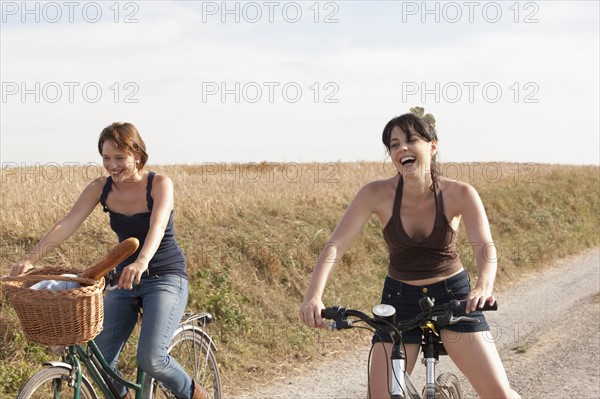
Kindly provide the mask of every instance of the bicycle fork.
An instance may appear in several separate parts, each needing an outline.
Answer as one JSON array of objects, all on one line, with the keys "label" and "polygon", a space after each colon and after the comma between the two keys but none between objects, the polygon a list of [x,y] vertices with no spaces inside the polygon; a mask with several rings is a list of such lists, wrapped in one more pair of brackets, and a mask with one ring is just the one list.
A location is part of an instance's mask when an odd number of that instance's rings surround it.
[{"label": "bicycle fork", "polygon": [[424,391],[424,397],[428,399],[431,398],[435,398],[436,387],[435,378],[435,365],[437,362],[436,358],[426,357],[422,361],[426,367],[426,383]]},{"label": "bicycle fork", "polygon": [[405,371],[405,364],[406,360],[404,351],[402,347],[398,344],[394,344],[391,357],[392,369],[391,394],[391,399],[404,399],[406,391],[406,383],[404,371]]},{"label": "bicycle fork", "polygon": [[[420,398],[420,397],[410,378],[405,375],[406,356],[402,346],[396,341],[393,346],[391,357],[392,369],[392,379],[390,389],[391,399],[399,399]],[[426,384],[423,391],[423,397],[427,399],[434,399],[436,390],[435,371],[435,367],[439,358],[439,353],[435,346],[435,337],[433,332],[428,332],[425,336],[425,342],[422,348],[423,352],[423,357],[422,362],[426,367]]]},{"label": "bicycle fork", "polygon": [[401,344],[395,340],[391,354],[392,372],[391,385],[390,387],[391,399],[406,399],[418,397],[417,391],[409,377],[405,376],[406,364],[406,358],[404,350]]},{"label": "bicycle fork", "polygon": [[439,353],[435,347],[435,340],[434,331],[429,330],[425,332],[425,343],[422,348],[423,352],[423,357],[422,362],[426,368],[426,382],[423,393],[424,398],[429,399],[435,398],[436,389],[435,372],[435,367],[439,359]]}]

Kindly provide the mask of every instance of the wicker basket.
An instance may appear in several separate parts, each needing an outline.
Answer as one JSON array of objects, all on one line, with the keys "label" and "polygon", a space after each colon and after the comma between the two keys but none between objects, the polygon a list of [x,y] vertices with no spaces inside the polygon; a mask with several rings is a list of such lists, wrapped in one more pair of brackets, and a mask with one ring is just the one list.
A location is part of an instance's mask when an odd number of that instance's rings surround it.
[{"label": "wicker basket", "polygon": [[[79,274],[80,270],[65,268],[44,267],[33,271],[28,274],[16,277],[2,277],[3,289],[6,293],[20,320],[23,330],[30,341],[45,345],[58,346],[66,346],[84,343],[93,339],[102,329],[103,318],[104,314],[102,293],[104,286],[104,279],[96,280],[85,278],[59,276],[66,273]],[[42,280],[59,280],[76,282],[82,284],[79,288],[63,290],[35,290],[28,287]]]}]

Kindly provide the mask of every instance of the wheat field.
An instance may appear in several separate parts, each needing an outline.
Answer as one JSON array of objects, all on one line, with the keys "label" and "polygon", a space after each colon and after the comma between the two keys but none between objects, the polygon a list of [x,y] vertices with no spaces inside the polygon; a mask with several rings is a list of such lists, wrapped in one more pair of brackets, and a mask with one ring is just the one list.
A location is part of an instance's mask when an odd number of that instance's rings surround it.
[{"label": "wheat field", "polygon": [[[395,172],[389,163],[265,163],[254,164],[227,164],[177,165],[148,167],[172,177],[175,187],[175,221],[176,237],[187,257],[190,282],[189,309],[210,311],[216,317],[210,331],[219,349],[218,356],[226,396],[233,396],[240,385],[270,380],[338,351],[343,345],[339,337],[302,327],[298,322],[297,311],[318,254],[356,191],[369,181],[391,177]],[[475,185],[484,201],[499,254],[498,285],[507,283],[534,268],[546,267],[554,260],[599,244],[600,169],[596,166],[489,163],[441,164],[442,174]],[[20,259],[56,221],[66,214],[82,189],[103,172],[98,165],[54,165],[3,166],[0,199],[0,274],[6,274],[12,263]],[[366,309],[378,301],[387,265],[387,256],[379,222],[374,216],[367,224],[351,251],[344,256],[329,284],[324,299],[326,304],[339,303]],[[43,360],[53,359],[55,355],[45,348],[27,342],[20,330],[18,320],[4,297],[0,296],[0,395],[12,397]],[[109,229],[108,216],[98,207],[73,236],[39,263],[45,265],[86,267],[104,255],[116,242],[116,235]],[[468,240],[462,233],[459,237],[459,249],[465,266],[472,275],[476,269]],[[119,367],[132,371],[133,341]],[[355,339],[369,339],[360,333]]]}]

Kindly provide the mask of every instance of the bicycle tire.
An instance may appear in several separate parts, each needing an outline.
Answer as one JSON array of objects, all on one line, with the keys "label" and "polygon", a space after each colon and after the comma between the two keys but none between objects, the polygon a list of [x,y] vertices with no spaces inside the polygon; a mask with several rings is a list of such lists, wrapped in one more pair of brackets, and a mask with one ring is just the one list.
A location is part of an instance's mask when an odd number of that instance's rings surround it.
[{"label": "bicycle tire", "polygon": [[[169,353],[184,369],[193,379],[207,391],[210,399],[221,399],[221,384],[216,359],[210,339],[200,329],[194,328],[180,330],[172,339],[169,349]],[[146,397],[153,399],[173,399],[175,397],[168,389],[158,382],[146,375],[144,391]]]},{"label": "bicycle tire", "polygon": [[[54,366],[52,367],[43,369],[33,375],[19,393],[16,399],[38,399],[59,398],[72,399],[74,394],[74,388],[69,386],[68,382],[71,378],[71,368],[60,366]],[[89,380],[84,376],[82,376],[82,381],[80,399],[97,399],[98,398]]]},{"label": "bicycle tire", "polygon": [[451,399],[462,399],[462,392],[458,378],[454,374],[450,373],[441,373],[436,380],[436,390],[437,391],[436,397]]}]

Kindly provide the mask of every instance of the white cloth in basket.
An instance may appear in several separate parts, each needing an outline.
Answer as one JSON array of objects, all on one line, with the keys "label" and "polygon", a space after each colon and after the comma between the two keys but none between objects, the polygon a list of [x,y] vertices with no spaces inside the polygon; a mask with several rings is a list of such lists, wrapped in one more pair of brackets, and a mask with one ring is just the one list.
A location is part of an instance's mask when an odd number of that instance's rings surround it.
[{"label": "white cloth in basket", "polygon": [[[68,281],[50,280],[44,280],[35,284],[30,287],[31,289],[40,290],[64,290],[78,288],[80,287],[80,283]],[[63,274],[60,276],[71,277],[78,277],[74,274]]]}]

